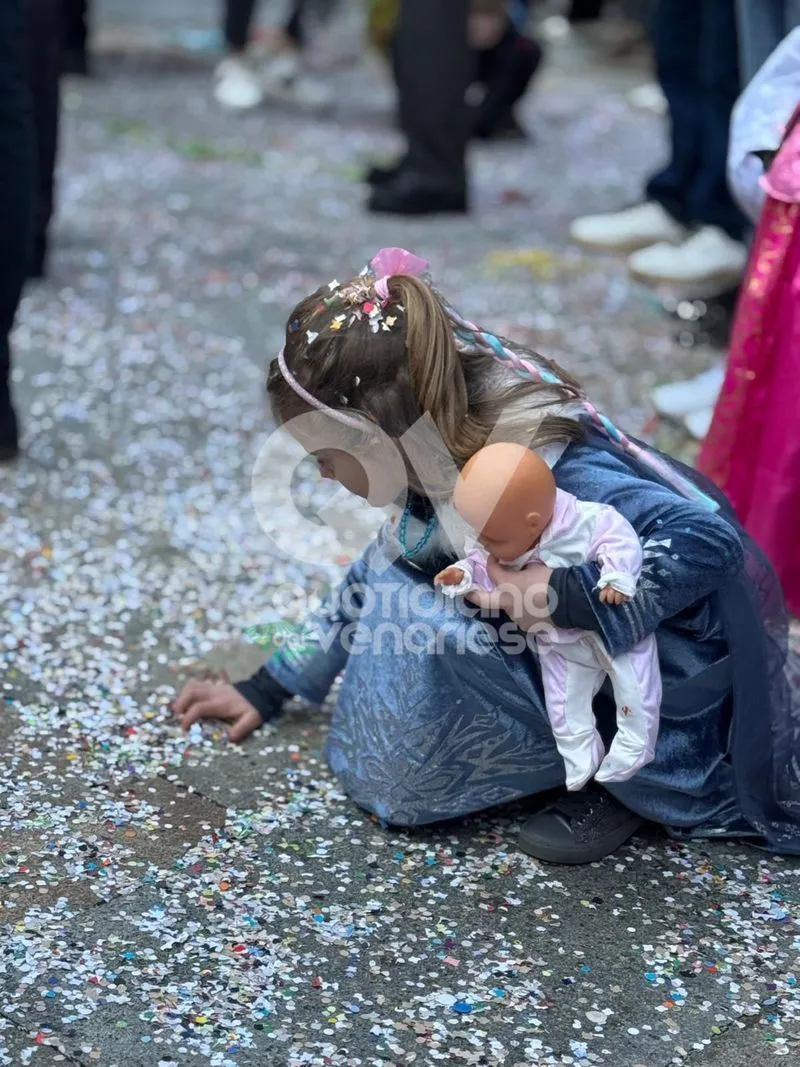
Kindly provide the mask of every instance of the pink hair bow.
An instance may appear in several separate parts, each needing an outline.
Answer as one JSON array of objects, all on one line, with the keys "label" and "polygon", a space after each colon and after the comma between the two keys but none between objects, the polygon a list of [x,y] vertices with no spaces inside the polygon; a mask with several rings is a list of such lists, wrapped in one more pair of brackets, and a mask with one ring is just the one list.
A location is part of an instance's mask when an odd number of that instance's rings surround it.
[{"label": "pink hair bow", "polygon": [[426,273],[429,267],[429,262],[404,249],[394,247],[381,249],[370,262],[370,269],[376,278],[375,291],[382,305],[386,304],[389,300],[388,282],[391,277],[398,274],[406,274],[418,277]]}]

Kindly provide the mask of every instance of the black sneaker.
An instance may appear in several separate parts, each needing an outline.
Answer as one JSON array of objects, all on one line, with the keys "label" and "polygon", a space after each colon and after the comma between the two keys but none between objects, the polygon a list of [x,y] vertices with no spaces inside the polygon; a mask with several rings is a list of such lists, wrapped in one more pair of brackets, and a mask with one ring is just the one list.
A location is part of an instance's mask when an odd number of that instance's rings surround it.
[{"label": "black sneaker", "polygon": [[599,861],[612,853],[628,840],[645,821],[618,802],[607,792],[596,786],[573,793],[565,793],[526,821],[519,835],[519,847],[528,854],[540,860],[561,864],[580,864]]}]

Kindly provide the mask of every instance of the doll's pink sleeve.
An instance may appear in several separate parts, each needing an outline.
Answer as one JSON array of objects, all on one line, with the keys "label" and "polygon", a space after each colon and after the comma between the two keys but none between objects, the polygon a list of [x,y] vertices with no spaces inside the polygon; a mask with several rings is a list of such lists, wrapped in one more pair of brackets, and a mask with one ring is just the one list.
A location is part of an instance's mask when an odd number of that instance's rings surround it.
[{"label": "doll's pink sleeve", "polygon": [[495,584],[489,575],[487,567],[488,559],[488,553],[480,547],[476,547],[469,552],[467,558],[471,565],[472,573],[472,588],[487,591],[491,591],[495,588]]},{"label": "doll's pink sleeve", "polygon": [[470,548],[466,557],[451,565],[452,567],[461,569],[464,573],[464,578],[458,585],[440,586],[442,592],[449,597],[463,596],[473,590],[493,591],[495,585],[487,571],[488,553],[481,546],[477,544]]},{"label": "doll's pink sleeve", "polygon": [[642,568],[643,556],[640,539],[630,523],[612,506],[604,506],[599,511],[595,520],[592,542],[588,559],[601,563],[601,571],[597,589],[603,589],[610,586],[629,597],[634,597]]}]

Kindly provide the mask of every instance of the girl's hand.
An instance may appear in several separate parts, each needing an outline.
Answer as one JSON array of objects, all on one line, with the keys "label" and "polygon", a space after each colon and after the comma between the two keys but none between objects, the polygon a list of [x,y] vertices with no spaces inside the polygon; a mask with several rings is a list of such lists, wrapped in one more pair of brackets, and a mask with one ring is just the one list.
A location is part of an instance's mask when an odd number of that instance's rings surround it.
[{"label": "girl's hand", "polygon": [[262,725],[262,719],[257,709],[252,705],[229,683],[221,681],[197,680],[187,683],[173,704],[174,713],[179,719],[182,730],[186,731],[195,723],[203,719],[214,719],[223,721],[231,724],[228,733],[229,740],[233,742],[241,741]]},{"label": "girl's hand", "polygon": [[487,565],[487,571],[497,588],[490,592],[475,590],[466,594],[466,599],[487,611],[495,612],[502,611],[509,615],[523,630],[529,631],[549,621],[549,585],[551,569],[542,564],[532,564],[522,570],[514,570],[503,567],[491,556]]}]

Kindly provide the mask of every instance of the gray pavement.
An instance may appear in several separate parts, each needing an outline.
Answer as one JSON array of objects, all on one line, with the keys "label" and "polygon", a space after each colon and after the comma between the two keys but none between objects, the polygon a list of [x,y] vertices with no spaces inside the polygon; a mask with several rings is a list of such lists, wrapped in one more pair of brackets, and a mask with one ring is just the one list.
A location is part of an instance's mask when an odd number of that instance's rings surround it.
[{"label": "gray pavement", "polygon": [[[392,152],[388,88],[375,61],[333,71],[337,111],[321,119],[274,107],[241,119],[219,114],[209,96],[210,58],[177,55],[168,42],[214,22],[210,5],[120,4],[100,5],[97,30],[105,50],[95,80],[66,85],[60,204],[50,277],[27,294],[15,336],[16,386],[25,425],[25,456],[0,474],[4,766],[0,776],[0,1063],[164,1067],[186,1063],[232,1065],[603,1064],[620,1067],[800,1062],[798,865],[730,843],[680,845],[647,833],[604,863],[571,870],[537,864],[515,848],[525,805],[414,833],[389,832],[351,805],[324,764],[327,712],[298,707],[277,726],[234,749],[216,729],[179,736],[166,707],[191,667],[205,664],[244,677],[263,656],[242,638],[248,624],[301,615],[308,597],[332,581],[375,519],[355,511],[352,543],[299,524],[286,504],[257,519],[250,500],[251,474],[269,434],[263,396],[264,369],[292,303],[322,280],[356,269],[381,245],[404,244],[429,257],[442,286],[473,317],[532,341],[580,375],[597,401],[636,431],[648,421],[647,392],[654,382],[705,368],[711,353],[679,347],[653,295],[632,287],[618,261],[582,255],[565,238],[572,214],[632,200],[663,148],[659,119],[629,108],[624,91],[645,75],[635,64],[606,68],[563,46],[527,107],[533,143],[474,151],[475,213],[469,220],[395,221],[365,216],[357,173],[365,158]],[[268,454],[263,476],[277,484],[289,451]]]}]

